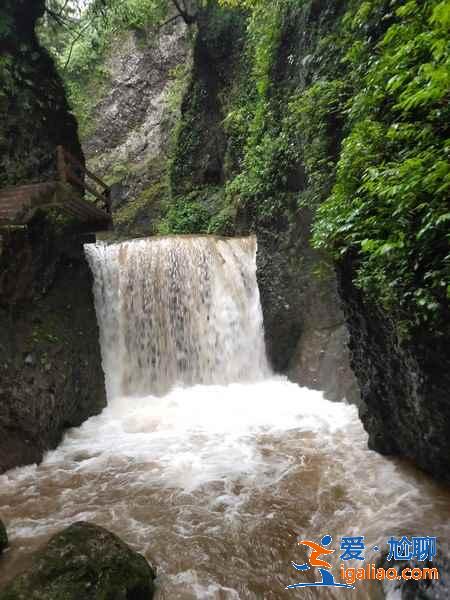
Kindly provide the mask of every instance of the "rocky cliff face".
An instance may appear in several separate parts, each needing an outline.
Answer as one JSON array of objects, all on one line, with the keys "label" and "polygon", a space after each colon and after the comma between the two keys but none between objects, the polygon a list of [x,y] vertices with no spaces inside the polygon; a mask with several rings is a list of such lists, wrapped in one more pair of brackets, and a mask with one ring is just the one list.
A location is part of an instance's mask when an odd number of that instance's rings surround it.
[{"label": "rocky cliff face", "polygon": [[3,235],[0,265],[0,472],[18,465],[40,461],[44,452],[58,444],[66,428],[79,425],[90,416],[101,411],[105,403],[104,381],[101,363],[96,317],[93,300],[91,275],[83,253],[82,240],[78,231],[55,231],[54,224],[42,216],[26,230]]},{"label": "rocky cliff face", "polygon": [[37,182],[56,178],[56,147],[59,143],[64,146],[82,161],[83,157],[77,134],[76,119],[70,114],[62,82],[57,74],[52,60],[46,51],[39,45],[34,30],[37,19],[44,13],[44,0],[6,0],[0,9],[0,16],[5,24],[0,33],[0,187],[7,185],[14,185],[18,182]]},{"label": "rocky cliff face", "polygon": [[355,258],[346,260],[339,268],[339,287],[349,325],[351,345],[352,365],[360,383],[363,404],[360,413],[365,427],[369,434],[369,446],[384,454],[406,456],[440,480],[449,481],[450,439],[450,405],[447,392],[450,388],[450,344],[448,338],[436,335],[431,331],[416,331],[414,337],[404,339],[399,335],[396,323],[362,294],[352,283]]},{"label": "rocky cliff face", "polygon": [[[0,231],[0,472],[18,465],[39,461],[44,451],[57,445],[67,427],[78,425],[85,419],[101,410],[106,402],[96,320],[91,289],[91,275],[83,254],[82,235],[57,215],[39,214],[27,228],[4,229]],[[45,2],[35,0],[31,2],[11,2],[0,8],[10,27],[2,38],[1,85],[0,161],[1,165],[0,185],[45,181],[54,177],[56,168],[55,153],[56,145],[60,143],[82,158],[74,117],[69,113],[62,84],[48,55],[37,43],[34,32],[35,21],[42,13]]]},{"label": "rocky cliff face", "polygon": [[112,187],[113,206],[115,211],[115,233],[121,235],[130,235],[150,234],[155,232],[164,196],[164,178],[167,165],[171,135],[178,113],[181,96],[190,65],[190,47],[186,25],[180,19],[156,32],[144,29],[123,32],[114,39],[104,60],[103,71],[105,79],[100,96],[91,108],[92,127],[84,134],[83,149],[90,168],[101,175]]},{"label": "rocky cliff face", "polygon": [[288,374],[289,379],[303,386],[323,391],[328,399],[338,401],[345,399],[358,404],[360,400],[359,388],[350,364],[350,355],[348,347],[348,331],[337,290],[335,273],[331,267],[324,265],[322,258],[311,246],[311,214],[307,209],[298,214],[294,223],[286,219],[267,224],[255,223],[244,231],[256,230],[258,238],[257,270],[264,320],[267,351],[275,371]]}]

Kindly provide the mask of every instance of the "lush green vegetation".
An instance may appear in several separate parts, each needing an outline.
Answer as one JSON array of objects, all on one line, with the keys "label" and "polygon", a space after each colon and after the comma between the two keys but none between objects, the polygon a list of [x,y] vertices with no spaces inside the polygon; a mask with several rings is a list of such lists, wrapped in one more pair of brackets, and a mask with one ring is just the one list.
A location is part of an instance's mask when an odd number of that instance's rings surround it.
[{"label": "lush green vegetation", "polygon": [[331,194],[318,211],[315,239],[318,246],[331,251],[337,260],[345,253],[354,250],[358,251],[360,258],[357,280],[360,286],[389,310],[402,309],[419,323],[440,320],[441,310],[450,296],[450,208],[449,203],[450,181],[450,142],[448,138],[450,74],[449,34],[450,24],[450,6],[448,2],[410,0],[398,4],[392,24],[373,50],[368,39],[357,34],[362,30],[374,3],[365,2],[353,13],[347,15],[344,22],[347,37],[352,40],[344,58],[348,73],[352,75],[352,95],[345,107],[348,112],[348,123],[338,164],[336,183]]},{"label": "lush green vegetation", "polygon": [[[325,24],[303,59],[303,81],[290,74],[276,82],[282,45],[289,44],[289,20],[310,8],[306,1],[301,9],[288,0],[279,3],[263,2],[254,3],[248,32],[254,80],[258,95],[227,117],[235,129],[244,126],[245,149],[241,172],[228,183],[228,192],[236,202],[254,205],[260,219],[291,210],[293,192],[298,206],[306,205],[316,210],[313,243],[339,261],[350,252],[356,266],[356,284],[374,301],[409,326],[430,323],[438,330],[447,319],[450,290],[449,124],[450,56],[450,3],[440,0],[387,2],[383,0],[347,3],[346,10],[329,29]],[[292,192],[289,182],[290,174],[301,161],[305,178],[298,191]],[[286,60],[298,61],[294,45]],[[308,74],[307,59],[314,67],[314,73]]]},{"label": "lush green vegetation", "polygon": [[[203,16],[198,20],[197,59],[174,136],[173,152],[168,167],[170,178],[157,189],[164,189],[163,213],[158,232],[232,232],[241,213],[251,214],[251,228],[283,217],[292,222],[303,206],[315,211],[314,244],[337,262],[352,257],[356,283],[368,297],[409,327],[431,324],[439,332],[447,318],[450,287],[449,140],[448,136],[450,75],[449,53],[450,5],[448,0],[277,0],[222,0],[221,6],[212,1],[191,9],[191,14]],[[80,36],[54,48],[84,132],[94,97],[104,76],[101,60],[112,38],[124,29],[156,26],[167,19],[174,7],[169,0],[112,0],[108,3],[94,2],[77,24]],[[153,196],[154,187],[137,204]]]}]

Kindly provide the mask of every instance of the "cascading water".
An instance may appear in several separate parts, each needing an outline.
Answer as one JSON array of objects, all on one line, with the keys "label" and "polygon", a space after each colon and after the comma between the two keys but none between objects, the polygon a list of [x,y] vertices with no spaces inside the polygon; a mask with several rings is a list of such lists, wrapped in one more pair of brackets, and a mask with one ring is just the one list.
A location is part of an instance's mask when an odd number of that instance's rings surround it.
[{"label": "cascading water", "polygon": [[265,359],[261,311],[255,273],[256,240],[201,237],[172,237],[108,245],[88,245],[86,250],[95,278],[95,293],[109,406],[99,415],[67,433],[59,449],[48,453],[42,465],[15,469],[0,477],[0,511],[10,530],[12,548],[1,561],[0,584],[26,565],[30,552],[57,530],[77,520],[91,520],[112,530],[157,564],[162,597],[170,600],[208,599],[381,598],[379,586],[360,583],[355,591],[326,589],[285,590],[286,586],[307,577],[291,568],[291,560],[301,562],[305,557],[296,543],[297,536],[318,541],[326,532],[337,539],[344,535],[366,535],[366,547],[385,546],[389,535],[436,535],[442,541],[450,538],[450,494],[399,461],[388,460],[367,449],[367,439],[353,406],[325,401],[319,392],[304,389],[271,374]]},{"label": "cascading water", "polygon": [[256,242],[255,238],[233,239],[217,239],[209,237],[180,237],[138,240],[112,245],[88,245],[86,251],[95,279],[96,308],[100,326],[102,353],[109,400],[119,396],[166,393],[173,385],[213,384],[227,384],[238,381],[260,379],[268,374],[262,330],[262,320],[254,261]]}]

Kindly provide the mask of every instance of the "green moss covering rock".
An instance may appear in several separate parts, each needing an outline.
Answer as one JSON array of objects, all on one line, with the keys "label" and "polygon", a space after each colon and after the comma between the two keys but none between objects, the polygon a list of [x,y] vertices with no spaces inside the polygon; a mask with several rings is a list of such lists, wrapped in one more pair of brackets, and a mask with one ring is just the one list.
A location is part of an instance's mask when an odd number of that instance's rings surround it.
[{"label": "green moss covering rock", "polygon": [[8,540],[6,528],[2,521],[0,519],[0,554],[2,553],[4,549],[8,546]]},{"label": "green moss covering rock", "polygon": [[78,522],[55,535],[44,548],[38,551],[29,571],[15,578],[0,595],[0,600],[148,600],[153,597],[155,572],[141,555],[134,551],[116,536],[103,528],[90,523]]},{"label": "green moss covering rock", "polygon": [[63,145],[82,162],[83,156],[77,134],[77,124],[69,109],[62,80],[57,73],[53,60],[45,49],[39,44],[34,30],[37,19],[44,14],[45,0],[20,1],[14,0],[3,0],[0,7],[0,187],[55,179],[57,171],[56,156],[56,145]]}]

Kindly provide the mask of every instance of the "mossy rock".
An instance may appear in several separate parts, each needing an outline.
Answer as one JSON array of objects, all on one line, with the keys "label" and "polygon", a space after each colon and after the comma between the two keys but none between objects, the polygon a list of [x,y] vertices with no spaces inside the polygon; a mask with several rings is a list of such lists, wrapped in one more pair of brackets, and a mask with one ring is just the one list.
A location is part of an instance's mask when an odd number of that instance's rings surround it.
[{"label": "mossy rock", "polygon": [[8,540],[6,528],[2,521],[0,519],[0,554],[2,553],[4,549],[8,546]]},{"label": "mossy rock", "polygon": [[112,533],[91,523],[78,522],[52,537],[48,544],[36,553],[32,566],[28,571],[14,579],[0,595],[0,600],[81,600],[149,600],[153,599],[155,573],[144,558],[133,550]]}]

